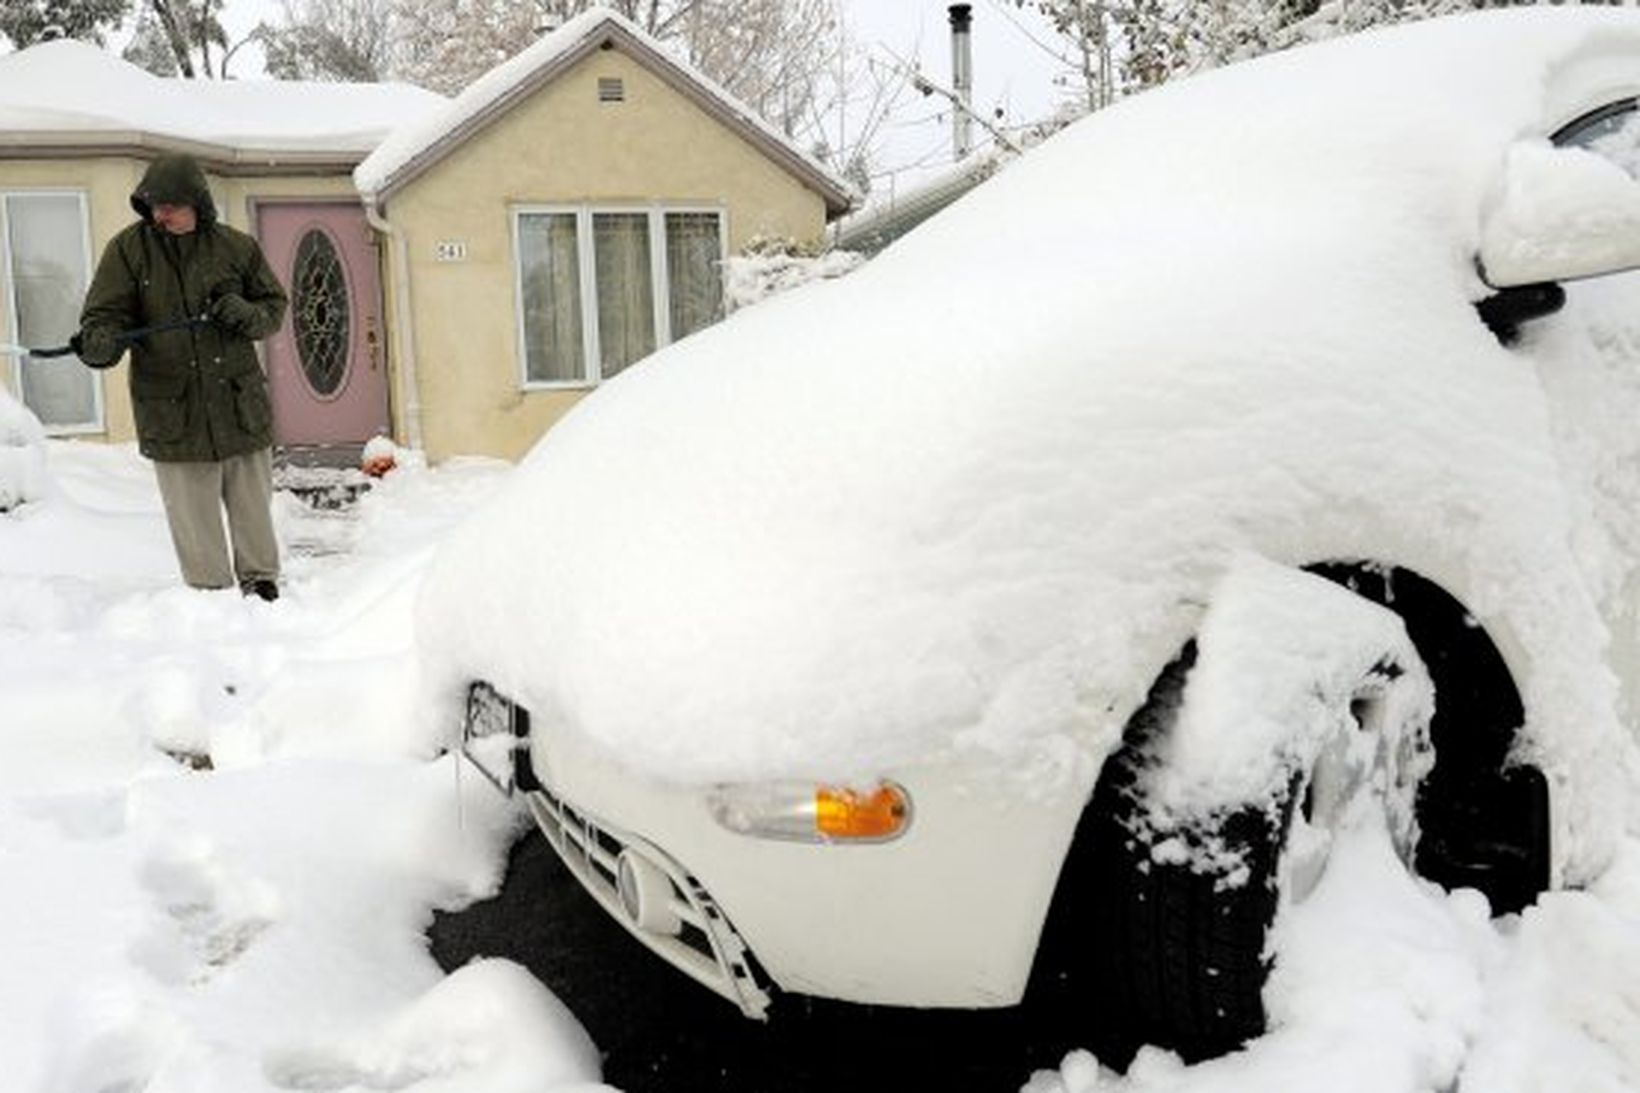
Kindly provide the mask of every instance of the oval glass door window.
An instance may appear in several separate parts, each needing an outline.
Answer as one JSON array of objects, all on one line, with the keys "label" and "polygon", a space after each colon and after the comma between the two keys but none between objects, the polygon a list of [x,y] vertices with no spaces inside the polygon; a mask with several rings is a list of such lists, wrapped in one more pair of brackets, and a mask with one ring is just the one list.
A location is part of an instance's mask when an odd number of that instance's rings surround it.
[{"label": "oval glass door window", "polygon": [[316,227],[307,231],[298,244],[292,275],[292,294],[294,337],[301,368],[314,391],[321,396],[335,396],[346,379],[350,341],[350,299],[344,269],[338,253],[328,234]]}]

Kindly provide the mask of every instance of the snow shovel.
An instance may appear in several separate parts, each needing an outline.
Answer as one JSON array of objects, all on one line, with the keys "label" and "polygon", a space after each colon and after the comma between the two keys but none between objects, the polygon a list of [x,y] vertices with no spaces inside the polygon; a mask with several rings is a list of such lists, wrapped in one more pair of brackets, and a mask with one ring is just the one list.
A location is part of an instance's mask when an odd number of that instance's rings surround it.
[{"label": "snow shovel", "polygon": [[[115,337],[116,345],[121,348],[151,334],[203,325],[210,321],[207,315],[180,317],[154,324],[120,332]],[[74,346],[65,344],[61,346],[45,348],[32,348],[10,343],[0,343],[0,355],[11,355],[41,359],[61,357],[75,352]]]}]

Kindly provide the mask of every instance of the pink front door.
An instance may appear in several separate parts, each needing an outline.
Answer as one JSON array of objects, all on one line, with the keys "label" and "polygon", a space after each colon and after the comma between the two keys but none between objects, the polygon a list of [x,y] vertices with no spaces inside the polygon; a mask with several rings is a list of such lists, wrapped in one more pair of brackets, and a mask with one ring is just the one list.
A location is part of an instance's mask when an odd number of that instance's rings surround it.
[{"label": "pink front door", "polygon": [[358,204],[338,203],[264,203],[257,208],[257,232],[270,265],[290,295],[291,307],[282,328],[265,343],[274,414],[275,444],[281,447],[360,446],[377,434],[390,434],[387,378],[377,251],[362,208]]}]

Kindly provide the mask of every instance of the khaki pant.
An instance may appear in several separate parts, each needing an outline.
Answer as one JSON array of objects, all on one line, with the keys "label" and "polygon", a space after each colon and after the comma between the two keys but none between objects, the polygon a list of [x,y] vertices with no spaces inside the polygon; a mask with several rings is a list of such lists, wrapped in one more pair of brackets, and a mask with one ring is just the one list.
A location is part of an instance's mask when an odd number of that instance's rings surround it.
[{"label": "khaki pant", "polygon": [[[272,482],[271,448],[212,462],[156,462],[154,466],[174,546],[184,580],[191,587],[212,589],[234,587],[236,583],[257,579],[278,579],[279,555],[271,514]],[[232,547],[231,565],[228,539],[224,536],[223,510]]]}]

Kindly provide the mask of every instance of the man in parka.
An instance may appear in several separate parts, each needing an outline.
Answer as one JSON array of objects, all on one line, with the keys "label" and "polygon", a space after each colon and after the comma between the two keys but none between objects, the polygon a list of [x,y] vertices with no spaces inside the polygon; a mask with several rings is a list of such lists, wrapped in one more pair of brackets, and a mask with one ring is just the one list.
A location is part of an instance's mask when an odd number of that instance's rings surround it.
[{"label": "man in parka", "polygon": [[[75,347],[82,361],[95,369],[112,366],[128,346],[131,354],[130,389],[140,453],[153,460],[173,543],[186,584],[212,590],[238,585],[243,593],[270,600],[278,598],[279,552],[272,521],[271,407],[267,384],[252,343],[279,329],[288,300],[254,238],[220,222],[202,170],[192,157],[168,154],[153,161],[130,199],[141,220],[120,231],[106,246],[85,300]],[[179,320],[176,325],[130,341],[124,332]],[[224,507],[232,551],[223,535]]]}]

